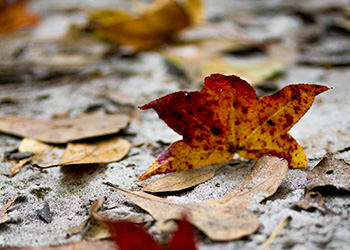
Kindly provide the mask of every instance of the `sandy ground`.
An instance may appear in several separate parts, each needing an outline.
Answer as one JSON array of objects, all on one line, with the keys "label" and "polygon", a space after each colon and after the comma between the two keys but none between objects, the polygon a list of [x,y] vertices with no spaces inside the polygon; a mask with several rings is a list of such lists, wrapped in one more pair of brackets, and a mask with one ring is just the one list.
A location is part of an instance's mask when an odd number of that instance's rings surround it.
[{"label": "sandy ground", "polygon": [[[67,231],[71,228],[80,224],[88,217],[88,208],[99,197],[107,197],[102,213],[117,218],[125,218],[139,216],[144,219],[145,212],[133,204],[114,189],[104,184],[107,180],[125,189],[138,190],[148,182],[159,177],[154,177],[144,182],[136,182],[137,177],[144,172],[166,145],[180,138],[160,120],[153,111],[140,111],[140,122],[132,122],[125,131],[135,136],[126,136],[130,141],[141,146],[132,148],[127,157],[119,162],[88,168],[52,168],[45,170],[29,167],[24,168],[12,178],[7,177],[11,165],[3,160],[0,164],[0,204],[5,204],[8,198],[14,195],[22,196],[17,208],[10,212],[11,221],[0,226],[0,247],[46,246],[78,241],[80,236],[66,237]],[[97,95],[103,91],[114,93],[120,93],[133,97],[139,104],[143,104],[155,98],[182,88],[180,79],[169,73],[166,64],[161,56],[153,51],[129,58],[112,57],[95,67],[105,72],[98,78],[69,79],[61,78],[55,81],[39,82],[8,83],[0,86],[0,97],[12,97],[20,100],[16,105],[1,103],[0,115],[14,114],[26,117],[43,118],[51,118],[53,114],[71,110],[71,116],[83,113],[87,107],[96,104],[109,105]],[[305,191],[306,170],[290,170],[275,195],[250,209],[258,216],[261,223],[259,230],[254,234],[239,240],[228,242],[213,242],[201,235],[200,249],[259,249],[284,218],[291,215],[292,219],[272,244],[271,249],[347,249],[350,244],[350,194],[342,192],[325,196],[325,201],[329,209],[340,215],[323,214],[319,211],[310,212],[294,210],[292,203],[303,199]],[[313,167],[330,148],[338,158],[350,160],[349,151],[339,152],[350,145],[350,88],[349,84],[350,72],[348,67],[329,68],[297,65],[290,65],[284,74],[273,81],[280,87],[293,83],[312,83],[323,84],[334,88],[320,96],[310,110],[290,132],[304,148],[309,161],[309,168]],[[252,162],[245,160],[238,166],[224,165],[213,179],[188,190],[166,196],[170,200],[180,203],[189,203],[219,198],[228,193],[248,176]],[[209,16],[213,18],[219,16],[230,17],[230,10],[258,8],[242,3],[236,6],[224,2],[221,7],[214,1],[208,1]],[[0,134],[0,155],[18,146],[21,139],[10,135]],[[52,223],[47,223],[38,218],[36,210],[43,207],[45,201],[49,203],[53,216]],[[51,9],[56,7],[43,5],[45,1],[35,1],[35,8]],[[157,229],[153,227],[151,231],[157,234]],[[311,1],[304,1],[304,5]]]}]

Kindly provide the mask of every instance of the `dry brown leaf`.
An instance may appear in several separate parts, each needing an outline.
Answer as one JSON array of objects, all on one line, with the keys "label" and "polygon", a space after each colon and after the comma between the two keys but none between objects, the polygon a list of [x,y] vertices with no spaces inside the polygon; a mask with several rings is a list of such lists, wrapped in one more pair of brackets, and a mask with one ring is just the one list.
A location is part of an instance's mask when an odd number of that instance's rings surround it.
[{"label": "dry brown leaf", "polygon": [[334,215],[334,212],[330,211],[326,205],[322,196],[321,193],[317,192],[315,192],[309,191],[311,192],[307,192],[303,200],[299,202],[295,202],[294,205],[304,210],[308,210],[317,209],[324,213],[333,213]]},{"label": "dry brown leaf", "polygon": [[97,36],[119,44],[132,46],[136,50],[147,50],[159,46],[159,45],[172,39],[175,34],[192,24],[198,22],[202,17],[202,5],[200,0],[189,0],[180,2],[173,0],[163,0],[161,1],[157,1],[141,14],[137,16],[118,10],[100,10],[94,13],[90,18],[90,26],[94,31]]},{"label": "dry brown leaf", "polygon": [[7,213],[10,209],[11,209],[12,205],[19,196],[18,195],[14,196],[10,197],[10,198],[6,204],[0,208],[0,224],[2,224],[10,220],[10,218]]},{"label": "dry brown leaf", "polygon": [[308,172],[307,177],[306,189],[311,190],[318,187],[329,186],[334,186],[335,188],[350,191],[350,181],[349,183],[350,175],[350,164],[342,160],[335,159],[330,155],[326,155],[314,168],[313,170]]},{"label": "dry brown leaf", "polygon": [[126,140],[119,137],[113,137],[106,140],[98,141],[94,143],[69,143],[64,153],[58,166],[72,165],[87,164],[100,164],[113,162],[121,160],[129,151],[132,145]]},{"label": "dry brown leaf", "polygon": [[81,234],[84,239],[87,240],[91,241],[95,241],[108,238],[110,237],[110,234],[106,226],[103,222],[103,218],[97,213],[100,208],[103,204],[105,200],[104,198],[99,198],[92,204],[89,210],[89,218],[85,220],[82,224],[72,228],[67,232],[67,235],[70,236],[76,234]]},{"label": "dry brown leaf", "polygon": [[12,177],[19,172],[24,165],[32,163],[42,165],[47,165],[52,164],[59,161],[60,153],[61,149],[58,147],[51,146],[34,139],[30,138],[24,138],[21,142],[18,149],[18,153],[34,153],[31,157],[24,159],[20,160],[19,162],[15,161],[11,161],[12,165],[10,168],[11,173],[9,177]]},{"label": "dry brown leaf", "polygon": [[200,168],[198,169],[193,169],[185,171],[176,172],[163,177],[151,182],[145,186],[142,190],[148,192],[154,193],[159,192],[172,192],[181,190],[189,188],[195,186],[208,180],[215,176],[215,169],[210,169]]},{"label": "dry brown leaf", "polygon": [[260,202],[274,194],[277,190],[283,180],[286,176],[288,171],[288,162],[284,159],[279,158],[270,156],[263,156],[256,162],[253,168],[250,176],[230,193],[222,198],[221,201],[228,204],[233,203],[238,203],[245,206],[249,206]]},{"label": "dry brown leaf", "polygon": [[201,203],[185,205],[174,203],[165,199],[157,197],[153,195],[142,192],[135,192],[126,190],[118,189],[123,195],[142,208],[150,213],[158,222],[163,223],[169,220],[177,219],[181,219],[184,213],[188,216],[188,220],[195,226],[205,233],[207,236],[213,240],[231,240],[240,238],[254,233],[259,228],[259,222],[255,215],[245,208],[236,204],[228,206],[229,205],[222,204],[216,200],[209,200]]},{"label": "dry brown leaf", "polygon": [[247,179],[244,183],[232,191],[232,193],[220,200],[208,200],[202,203],[184,204],[178,204],[156,196],[142,192],[135,192],[117,188],[123,195],[142,208],[147,211],[159,222],[164,224],[167,220],[180,219],[184,213],[188,216],[189,221],[213,240],[231,240],[240,238],[254,233],[258,228],[260,223],[257,217],[245,207],[261,201],[275,192],[287,173],[288,167],[287,161],[271,156],[265,156],[258,160],[252,169],[252,176]]},{"label": "dry brown leaf", "polygon": [[62,156],[63,149],[59,147],[46,144],[31,138],[24,138],[21,143],[18,150],[23,153],[26,152],[35,153],[31,158],[24,159],[17,163],[13,163],[11,170],[11,177],[18,172],[22,166],[30,162],[41,168],[47,168],[60,166],[64,166],[88,164],[103,164],[121,160],[129,151],[132,145],[127,140],[117,137],[113,137],[111,138],[88,143],[69,143],[66,148]]},{"label": "dry brown leaf", "polygon": [[213,72],[224,74],[234,74],[239,76],[254,85],[271,78],[285,70],[285,62],[280,58],[268,58],[264,60],[254,61],[231,61],[223,57],[223,53],[228,52],[238,52],[256,48],[261,49],[265,46],[260,42],[247,35],[240,29],[234,26],[220,23],[216,24],[207,23],[197,27],[182,32],[182,44],[170,46],[163,50],[163,55],[173,64],[185,70],[186,74],[193,82],[202,84],[202,79]]},{"label": "dry brown leaf", "polygon": [[117,249],[115,245],[112,241],[103,240],[105,241],[94,241],[90,242],[84,241],[76,242],[68,244],[61,245],[55,246],[47,246],[34,248],[30,247],[12,248],[5,248],[8,250],[97,250],[95,249],[102,250],[117,250]]},{"label": "dry brown leaf", "polygon": [[0,130],[1,132],[23,137],[27,137],[34,138],[41,141],[51,143],[65,143],[82,139],[112,134],[119,132],[122,128],[126,127],[130,119],[127,115],[121,114],[116,114],[110,115],[99,113],[95,113],[91,114],[83,115],[79,117],[71,119],[64,118],[60,118],[49,120],[37,120],[28,118],[13,116],[5,116],[0,119]]}]

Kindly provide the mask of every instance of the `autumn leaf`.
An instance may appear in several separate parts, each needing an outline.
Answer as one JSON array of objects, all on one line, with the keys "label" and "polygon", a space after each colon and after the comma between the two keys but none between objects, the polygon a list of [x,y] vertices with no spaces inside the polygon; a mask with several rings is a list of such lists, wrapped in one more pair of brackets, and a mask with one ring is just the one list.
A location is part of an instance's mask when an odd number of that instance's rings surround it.
[{"label": "autumn leaf", "polygon": [[[121,221],[105,221],[112,235],[115,242],[120,250],[160,250],[164,249],[156,242],[152,236],[146,232],[144,228],[137,224],[132,222],[120,220]],[[174,250],[182,249],[187,250],[196,250],[197,248],[194,239],[194,235],[191,224],[185,219],[178,222],[178,229],[173,233],[172,237],[169,242],[168,248],[165,249]]]},{"label": "autumn leaf", "polygon": [[40,120],[8,115],[1,117],[0,122],[0,130],[1,132],[24,137],[34,138],[43,142],[59,144],[89,138],[112,134],[119,132],[123,128],[127,126],[130,120],[130,116],[123,114],[116,114],[92,113],[91,114],[87,114],[74,118],[57,118],[49,120]]},{"label": "autumn leaf", "polygon": [[39,16],[35,14],[28,12],[27,7],[27,0],[7,1],[9,0],[0,0],[0,33],[10,33],[22,28],[30,26],[37,24],[39,20]]},{"label": "autumn leaf", "polygon": [[10,218],[7,213],[9,213],[7,212],[13,208],[13,204],[15,201],[19,196],[17,195],[15,196],[10,197],[8,201],[4,206],[0,207],[0,224],[2,224],[10,220]]},{"label": "autumn leaf", "polygon": [[166,0],[156,1],[142,13],[138,15],[133,15],[127,12],[120,10],[99,10],[92,14],[90,18],[90,27],[96,36],[106,39],[112,42],[133,47],[136,50],[144,50],[151,49],[159,45],[172,39],[175,34],[192,24],[199,22],[203,18],[202,9],[202,4],[200,0],[188,0],[184,1]]},{"label": "autumn leaf", "polygon": [[140,107],[143,110],[153,108],[164,122],[176,132],[183,136],[182,140],[172,143],[168,149],[162,153],[142,176],[137,180],[144,180],[153,175],[189,169],[229,161],[236,152],[244,158],[257,159],[263,155],[268,154],[287,159],[290,167],[295,168],[305,167],[307,163],[306,156],[302,148],[288,132],[293,125],[306,113],[313,103],[315,96],[329,89],[325,86],[313,84],[296,84],[287,86],[274,94],[258,99],[254,90],[248,83],[235,75],[227,76],[219,74],[214,74],[206,78],[202,90],[189,92],[185,91],[176,92],[162,97]]},{"label": "autumn leaf", "polygon": [[266,155],[257,160],[254,165],[250,176],[243,182],[232,190],[230,193],[218,200],[209,200],[187,204],[181,204],[173,202],[168,199],[158,197],[144,192],[124,190],[117,187],[110,183],[107,184],[117,189],[120,193],[137,205],[151,214],[154,219],[157,220],[157,227],[162,231],[161,225],[175,219],[181,219],[183,214],[186,214],[189,222],[200,230],[212,240],[225,241],[237,239],[250,235],[258,229],[260,224],[258,218],[248,208],[255,205],[274,194],[287,174],[288,170],[288,164],[286,160],[271,156]]}]

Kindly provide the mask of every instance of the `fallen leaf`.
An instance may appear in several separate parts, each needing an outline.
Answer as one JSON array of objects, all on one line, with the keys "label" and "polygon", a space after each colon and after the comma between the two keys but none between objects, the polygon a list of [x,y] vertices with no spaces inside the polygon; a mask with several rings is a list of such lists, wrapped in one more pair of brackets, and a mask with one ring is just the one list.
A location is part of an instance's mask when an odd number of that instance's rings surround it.
[{"label": "fallen leaf", "polygon": [[10,217],[8,215],[8,211],[11,210],[12,206],[12,205],[19,196],[17,195],[15,196],[10,197],[8,201],[5,205],[0,208],[0,224],[2,224],[10,220]]},{"label": "fallen leaf", "polygon": [[9,177],[12,177],[18,173],[23,166],[25,166],[25,165],[30,163],[30,159],[24,159],[12,164],[10,168],[10,173]]},{"label": "fallen leaf", "polygon": [[153,237],[149,234],[140,226],[135,223],[127,221],[121,221],[105,221],[105,223],[108,227],[114,241],[120,250],[131,250],[135,249],[140,250],[144,249],[157,250],[162,250],[159,244],[155,241]]},{"label": "fallen leaf", "polygon": [[286,176],[288,171],[288,164],[286,160],[266,155],[257,160],[255,164],[249,177],[239,185],[231,192],[227,195],[222,198],[221,201],[227,204],[232,203],[237,203],[243,206],[249,207],[250,206],[258,203],[274,194],[277,190],[280,184]]},{"label": "fallen leaf", "polygon": [[254,90],[247,82],[236,76],[227,76],[219,74],[214,74],[204,79],[205,83],[201,91],[194,91],[190,92],[184,91],[176,92],[162,97],[140,107],[143,110],[153,108],[164,122],[176,132],[183,136],[182,140],[174,142],[166,151],[162,153],[142,176],[137,180],[144,180],[155,174],[174,172],[229,161],[236,152],[244,158],[257,159],[263,155],[270,154],[287,159],[291,168],[305,167],[307,163],[306,156],[302,148],[288,132],[288,131],[307,111],[311,107],[316,95],[328,90],[326,86],[311,84],[305,84],[289,85],[272,95],[258,99]]},{"label": "fallen leaf", "polygon": [[122,114],[116,114],[110,115],[98,113],[92,113],[71,119],[63,118],[58,118],[50,120],[38,120],[27,118],[7,115],[1,118],[0,123],[0,130],[1,132],[23,137],[30,137],[44,142],[53,143],[66,143],[72,141],[111,134],[117,133],[128,124],[130,118],[126,115]]},{"label": "fallen leaf", "polygon": [[61,166],[71,165],[92,164],[101,164],[113,162],[121,160],[129,151],[132,145],[126,140],[119,137],[113,137],[106,140],[98,141],[94,143],[70,143],[68,144],[59,164],[51,165],[48,167]]},{"label": "fallen leaf", "polygon": [[75,242],[67,244],[61,245],[52,246],[34,247],[17,247],[11,248],[12,247],[5,248],[8,250],[94,250],[98,249],[99,250],[117,250],[116,246],[115,246],[114,242],[105,240],[101,241],[95,241],[89,242],[85,241]]},{"label": "fallen leaf", "polygon": [[76,234],[81,234],[84,239],[87,240],[94,241],[103,239],[110,238],[111,235],[109,233],[107,227],[105,223],[103,223],[104,219],[104,218],[99,215],[98,216],[98,211],[103,204],[105,200],[104,198],[99,198],[92,204],[89,210],[89,218],[87,219],[81,224],[77,226],[72,228],[67,232],[67,236],[69,237]]},{"label": "fallen leaf", "polygon": [[26,152],[34,155],[28,159],[24,159],[17,163],[14,163],[11,169],[12,176],[19,171],[21,167],[29,162],[40,168],[46,168],[62,166],[67,166],[89,164],[104,164],[121,160],[129,152],[131,145],[128,141],[119,137],[113,137],[88,143],[69,143],[63,153],[63,148],[46,144],[31,138],[25,138],[22,140],[18,150],[23,153]]},{"label": "fallen leaf", "polygon": [[175,34],[192,24],[198,22],[202,16],[202,5],[200,0],[188,0],[184,1],[166,0],[156,1],[140,15],[136,16],[120,10],[99,10],[91,15],[90,20],[90,27],[97,36],[119,44],[131,46],[137,50],[147,50],[158,46],[172,39]]},{"label": "fallen leaf", "polygon": [[286,67],[285,62],[280,59],[269,59],[254,61],[240,62],[236,62],[223,59],[217,59],[216,61],[212,61],[208,62],[202,64],[202,77],[206,76],[212,72],[217,72],[223,74],[231,74],[240,75],[244,79],[254,85],[262,82],[262,81],[271,79],[277,75],[284,72]]},{"label": "fallen leaf", "polygon": [[189,188],[195,186],[208,180],[215,176],[215,169],[190,169],[192,170],[176,172],[163,177],[151,182],[141,189],[144,191],[153,193],[162,192],[172,192],[181,190]]},{"label": "fallen leaf", "polygon": [[14,1],[4,0],[0,0],[0,33],[10,33],[20,29],[35,25],[39,22],[39,16],[28,11],[28,0],[18,0]]},{"label": "fallen leaf", "polygon": [[197,249],[191,224],[184,218],[178,222],[178,228],[173,234],[169,242],[167,247],[163,248],[159,245],[151,235],[147,233],[145,229],[139,225],[133,222],[123,220],[115,221],[106,220],[104,221],[107,225],[110,231],[114,241],[120,250],[163,250],[161,249],[177,250],[181,249],[186,250],[195,250]]},{"label": "fallen leaf", "polygon": [[350,164],[342,160],[335,159],[330,155],[326,155],[314,168],[314,169],[308,172],[307,177],[306,190],[312,190],[319,187],[330,186],[340,189],[350,191],[350,185],[349,181],[350,177]]},{"label": "fallen leaf", "polygon": [[177,204],[166,199],[142,192],[124,190],[116,187],[122,194],[143,209],[149,212],[158,222],[163,223],[169,220],[180,219],[184,213],[190,222],[208,236],[211,240],[231,240],[240,238],[254,233],[258,228],[260,223],[257,217],[245,207],[260,202],[274,193],[286,175],[288,168],[287,161],[271,156],[264,156],[256,162],[253,168],[251,177],[237,187],[229,194],[220,200],[208,200],[200,203],[186,204]]},{"label": "fallen leaf", "polygon": [[[254,49],[263,50],[265,45],[249,36],[241,29],[231,24],[223,23],[205,23],[186,30],[179,35],[180,42],[167,47],[162,50],[162,53],[168,62],[180,69],[183,69],[185,76],[189,78],[192,83],[201,84],[203,78],[212,72],[224,74],[236,74],[247,80],[252,84],[256,84],[268,79],[285,70],[285,63],[279,58],[268,58],[262,61],[241,60],[235,61],[227,59],[228,53],[245,51]],[[224,52],[227,55],[224,57]]]},{"label": "fallen leaf", "polygon": [[30,138],[24,138],[21,142],[18,148],[18,152],[16,154],[18,157],[23,156],[29,156],[29,158],[22,159],[18,161],[16,157],[11,157],[13,154],[9,155],[8,159],[14,158],[16,159],[12,159],[10,169],[11,173],[8,177],[12,177],[19,172],[22,167],[28,164],[32,164],[32,163],[36,164],[45,165],[51,164],[54,162],[58,162],[60,155],[60,148],[45,144],[34,139]]},{"label": "fallen leaf", "polygon": [[335,213],[330,210],[329,210],[325,203],[321,194],[322,193],[309,191],[310,192],[307,192],[303,200],[302,201],[293,203],[296,206],[304,210],[308,210],[317,209],[324,213],[330,213],[334,214]]}]

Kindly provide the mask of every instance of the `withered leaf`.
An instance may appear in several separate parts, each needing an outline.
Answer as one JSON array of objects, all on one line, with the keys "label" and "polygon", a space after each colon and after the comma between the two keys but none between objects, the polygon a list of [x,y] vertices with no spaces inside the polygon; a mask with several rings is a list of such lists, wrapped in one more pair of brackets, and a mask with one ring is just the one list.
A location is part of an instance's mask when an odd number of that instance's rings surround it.
[{"label": "withered leaf", "polygon": [[70,165],[93,164],[100,164],[113,162],[121,160],[125,155],[129,152],[131,145],[128,141],[119,137],[113,137],[106,140],[98,141],[94,143],[69,143],[66,148],[62,156],[60,163],[48,166],[46,167],[65,166]]},{"label": "withered leaf", "polygon": [[257,159],[266,154],[274,155],[288,160],[290,167],[295,168],[305,167],[307,163],[306,156],[302,148],[288,132],[300,119],[312,105],[316,95],[328,90],[328,87],[314,84],[301,84],[289,85],[272,95],[262,97],[258,99],[254,90],[248,83],[235,75],[227,76],[219,74],[214,74],[204,79],[205,83],[201,91],[180,91],[162,97],[140,107],[141,110],[154,109],[165,123],[176,132],[183,136],[182,140],[172,143],[168,149],[162,153],[138,180],[144,180],[155,174],[174,172],[229,161],[235,153],[245,158]]},{"label": "withered leaf", "polygon": [[202,8],[201,1],[197,0],[188,0],[179,2],[174,0],[165,0],[163,1],[157,1],[141,14],[136,16],[120,10],[99,10],[92,14],[90,18],[90,28],[94,30],[95,34],[100,37],[119,44],[132,46],[136,50],[147,50],[159,46],[159,45],[172,39],[174,35],[191,24],[200,21],[202,14]]},{"label": "withered leaf", "polygon": [[151,182],[145,186],[142,190],[148,192],[154,193],[159,192],[172,192],[181,190],[189,188],[195,186],[208,180],[215,176],[215,169],[191,169],[191,170],[172,173],[168,175]]},{"label": "withered leaf", "polygon": [[180,219],[183,214],[186,214],[189,221],[213,240],[231,240],[240,238],[254,233],[258,228],[260,223],[256,216],[245,207],[259,202],[274,193],[286,174],[288,169],[287,162],[272,156],[264,156],[261,160],[257,161],[252,170],[252,176],[247,179],[244,183],[232,191],[232,193],[220,200],[209,200],[200,203],[186,204],[177,204],[166,199],[142,192],[135,192],[117,188],[123,195],[142,208],[147,211],[158,221],[163,222],[174,219]]},{"label": "withered leaf", "polygon": [[335,159],[330,155],[326,155],[314,168],[314,169],[308,172],[307,177],[306,190],[310,190],[314,189],[318,187],[328,186],[332,186],[339,189],[350,191],[350,181],[349,183],[350,175],[350,164],[342,160]]},{"label": "withered leaf", "polygon": [[115,245],[112,241],[103,240],[105,241],[94,241],[90,242],[84,241],[76,242],[68,244],[53,246],[34,247],[6,248],[8,250],[97,250],[95,249],[103,250],[113,250],[113,249],[117,250],[117,249]]},{"label": "withered leaf", "polygon": [[0,224],[2,224],[10,220],[10,217],[8,215],[8,211],[11,209],[12,205],[19,196],[17,194],[16,196],[12,196],[5,205],[0,208]]},{"label": "withered leaf", "polygon": [[268,156],[266,155],[257,160],[255,164],[249,177],[243,182],[239,185],[230,193],[222,198],[221,201],[225,203],[238,203],[244,206],[248,207],[253,204],[260,202],[274,194],[277,190],[280,184],[285,178],[287,174],[288,170],[288,164],[286,160],[275,157]]},{"label": "withered leaf", "polygon": [[121,114],[116,114],[110,115],[99,113],[95,113],[91,114],[83,115],[79,117],[71,119],[65,118],[58,118],[50,120],[38,120],[8,115],[1,118],[0,123],[0,131],[6,133],[22,137],[28,137],[49,143],[65,143],[78,140],[83,139],[117,133],[123,128],[126,127],[130,119],[127,115]]},{"label": "withered leaf", "polygon": [[89,218],[85,220],[82,224],[72,228],[67,232],[67,236],[70,236],[76,234],[81,234],[84,239],[87,240],[94,241],[109,238],[110,236],[107,227],[102,221],[104,221],[104,218],[99,215],[98,216],[98,211],[103,204],[105,200],[104,198],[99,198],[92,204],[89,210]]},{"label": "withered leaf", "polygon": [[13,32],[19,29],[31,26],[37,24],[40,18],[37,14],[30,13],[27,8],[28,2],[27,0],[18,0],[14,1],[4,0],[0,0],[0,33],[8,33]]},{"label": "withered leaf", "polygon": [[302,209],[306,210],[317,209],[324,213],[331,213],[335,214],[330,210],[329,210],[325,203],[321,193],[317,192],[310,191],[308,192],[307,192],[303,200],[302,201],[293,203],[293,204]]},{"label": "withered leaf", "polygon": [[180,219],[184,213],[187,215],[190,222],[195,226],[206,234],[210,238],[214,240],[230,240],[239,238],[251,234],[257,230],[259,226],[259,222],[255,215],[245,208],[237,204],[225,205],[215,200],[209,200],[203,203],[184,205],[171,202],[165,199],[142,192],[135,192],[126,190],[118,189],[123,195],[142,208],[150,213],[157,221],[164,222],[168,220]]}]

